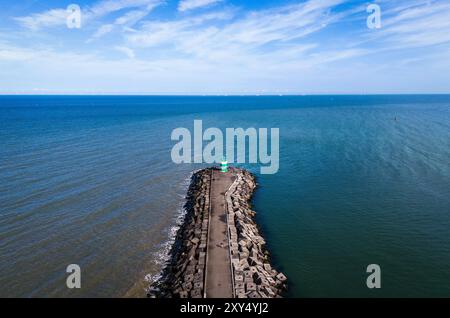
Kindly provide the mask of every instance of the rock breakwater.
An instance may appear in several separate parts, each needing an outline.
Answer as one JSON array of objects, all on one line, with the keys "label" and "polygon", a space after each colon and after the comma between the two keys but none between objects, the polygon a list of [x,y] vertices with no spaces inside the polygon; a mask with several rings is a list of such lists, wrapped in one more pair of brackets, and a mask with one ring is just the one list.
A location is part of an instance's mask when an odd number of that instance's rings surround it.
[{"label": "rock breakwater", "polygon": [[[243,169],[231,168],[228,173],[232,174],[234,181],[226,193],[219,194],[225,196],[226,205],[228,246],[231,275],[230,280],[232,284],[233,297],[240,298],[269,298],[280,297],[286,288],[287,277],[272,267],[264,238],[259,234],[259,230],[254,218],[256,214],[252,209],[250,201],[256,186],[255,176]],[[211,209],[211,186],[214,181],[212,177],[214,168],[209,168],[195,172],[192,177],[185,204],[186,213],[184,222],[178,231],[174,245],[171,251],[171,258],[163,272],[162,277],[159,281],[153,284],[149,290],[149,297],[203,298],[207,294],[205,290],[205,274],[207,270],[209,221]]]}]

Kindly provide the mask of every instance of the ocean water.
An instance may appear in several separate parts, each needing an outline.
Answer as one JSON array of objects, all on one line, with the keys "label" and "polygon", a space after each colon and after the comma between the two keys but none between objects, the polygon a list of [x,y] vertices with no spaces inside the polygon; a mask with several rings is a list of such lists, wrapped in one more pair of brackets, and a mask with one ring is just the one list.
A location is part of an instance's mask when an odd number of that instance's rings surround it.
[{"label": "ocean water", "polygon": [[[52,96],[0,96],[0,260],[0,297],[144,297],[148,282],[157,278],[182,213],[182,207],[191,172],[204,165],[174,165],[169,154],[174,143],[170,139],[171,130],[180,127],[192,128],[194,119],[202,119],[204,127],[280,128],[280,171],[274,175],[260,175],[258,165],[242,165],[257,175],[259,186],[253,202],[261,229],[268,243],[273,262],[289,277],[289,297],[450,297],[450,96],[399,95],[393,96],[274,96],[236,97]],[[83,288],[71,290],[66,287],[66,266],[73,263],[81,266]],[[366,267],[370,264],[381,265],[382,289],[370,290],[366,287]]]}]

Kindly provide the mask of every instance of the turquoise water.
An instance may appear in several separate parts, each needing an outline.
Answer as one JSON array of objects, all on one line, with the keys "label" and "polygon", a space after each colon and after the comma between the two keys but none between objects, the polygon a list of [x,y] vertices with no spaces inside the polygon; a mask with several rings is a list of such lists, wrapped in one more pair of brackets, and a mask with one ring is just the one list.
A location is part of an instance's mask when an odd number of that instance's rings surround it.
[{"label": "turquoise water", "polygon": [[[280,171],[274,175],[260,175],[258,165],[243,165],[257,175],[259,184],[254,201],[258,221],[267,240],[274,262],[290,279],[290,297],[385,297],[450,296],[450,96],[399,96],[200,97],[98,97],[0,96],[0,292],[0,296],[54,297],[102,297],[145,296],[144,288],[159,273],[182,210],[183,200],[191,171],[203,165],[174,165],[170,159],[172,129],[180,127],[193,128],[193,119],[202,119],[204,127],[280,128]],[[82,270],[82,287],[79,291],[66,289],[66,265],[78,263]],[[370,290],[365,286],[367,264],[380,264],[382,272],[382,289]]]}]

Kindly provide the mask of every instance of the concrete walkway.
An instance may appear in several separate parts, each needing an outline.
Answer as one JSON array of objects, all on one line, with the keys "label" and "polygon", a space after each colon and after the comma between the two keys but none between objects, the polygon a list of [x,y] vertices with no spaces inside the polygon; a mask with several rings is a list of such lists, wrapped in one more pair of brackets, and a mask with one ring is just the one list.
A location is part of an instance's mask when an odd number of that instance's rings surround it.
[{"label": "concrete walkway", "polygon": [[236,178],[233,172],[223,173],[214,169],[211,184],[211,208],[209,228],[207,252],[205,292],[207,298],[233,298],[232,283],[231,265],[229,250],[227,227],[227,216],[225,194]]}]

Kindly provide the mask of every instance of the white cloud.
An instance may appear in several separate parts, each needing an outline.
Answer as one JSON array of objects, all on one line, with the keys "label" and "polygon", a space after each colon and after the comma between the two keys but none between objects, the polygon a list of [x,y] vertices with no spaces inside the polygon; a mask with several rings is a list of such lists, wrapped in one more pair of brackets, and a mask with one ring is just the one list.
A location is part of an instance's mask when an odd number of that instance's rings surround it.
[{"label": "white cloud", "polygon": [[392,44],[407,47],[416,47],[433,45],[445,43],[450,41],[450,3],[436,3],[432,6],[430,3],[410,9],[401,11],[396,15],[385,20],[385,27],[380,35],[387,38]]},{"label": "white cloud", "polygon": [[[450,4],[431,1],[400,1],[398,6],[381,0],[383,25],[381,30],[368,30],[365,24],[366,8],[338,7],[344,0],[307,1],[250,12],[236,8],[217,11],[199,12],[158,20],[154,18],[146,20],[147,12],[160,1],[104,1],[94,10],[98,14],[117,13],[98,29],[93,38],[114,32],[111,42],[112,53],[92,45],[94,54],[74,53],[69,50],[44,48],[30,44],[25,47],[0,45],[0,88],[5,89],[22,86],[80,90],[100,85],[103,91],[134,91],[171,93],[176,92],[237,92],[275,89],[277,85],[295,92],[310,92],[318,88],[329,91],[352,91],[381,92],[374,89],[382,87],[388,92],[398,86],[413,90],[447,88],[450,71]],[[28,20],[29,28],[49,26],[57,22],[40,17],[35,24]],[[440,86],[428,83],[432,74],[440,74]],[[20,74],[28,74],[25,81]],[[350,22],[354,28],[345,28]],[[424,46],[427,50],[415,50]],[[80,52],[87,48],[82,46]],[[123,56],[114,53],[119,51]]]},{"label": "white cloud", "polygon": [[142,28],[131,33],[127,37],[130,43],[139,47],[153,47],[171,43],[178,45],[185,41],[190,42],[196,31],[198,36],[201,36],[204,31],[205,33],[204,23],[226,20],[232,17],[231,15],[225,12],[218,12],[216,13],[211,13],[175,21],[152,21],[144,23]]},{"label": "white cloud", "polygon": [[136,23],[140,20],[144,18],[151,10],[147,9],[145,10],[136,10],[130,11],[115,20],[115,24],[120,25],[132,25]]},{"label": "white cloud", "polygon": [[45,12],[39,13],[24,17],[18,17],[14,19],[25,27],[31,30],[35,31],[40,29],[44,27],[51,27],[58,26],[66,24],[66,21],[68,14],[65,9],[53,9]]},{"label": "white cloud", "polygon": [[144,23],[139,30],[127,35],[128,42],[132,45],[138,47],[156,47],[170,46],[178,52],[208,59],[239,57],[253,57],[264,52],[264,46],[269,44],[283,46],[279,51],[275,46],[271,48],[273,56],[286,49],[287,44],[296,47],[295,41],[320,30],[342,18],[340,14],[332,15],[328,14],[329,9],[343,1],[341,0],[326,0],[321,2],[309,1],[300,4],[284,6],[272,9],[248,13],[242,17],[233,17],[232,11],[226,14],[222,11],[204,14],[173,21],[152,21]]},{"label": "white cloud", "polygon": [[424,47],[450,43],[450,3],[446,3],[437,1],[429,1],[418,0],[404,2],[400,1],[394,5],[389,2],[382,2],[382,28],[374,32],[368,32],[365,29],[362,35],[366,40],[358,45],[368,45],[372,44],[378,46],[380,51],[391,51]]},{"label": "white cloud", "polygon": [[0,61],[22,61],[31,60],[35,55],[33,51],[26,49],[17,48],[17,47],[0,46]]},{"label": "white cloud", "polygon": [[96,31],[92,37],[94,38],[98,38],[103,36],[113,31],[114,27],[114,25],[112,24],[106,24],[104,25],[103,25]]},{"label": "white cloud", "polygon": [[[128,12],[116,20],[116,24],[127,24],[134,23],[146,16],[147,14],[157,6],[165,2],[162,0],[101,0],[93,5],[82,9],[81,17],[84,25],[88,22],[115,12],[127,9],[140,8],[142,9]],[[57,9],[53,9],[23,17],[19,17],[13,18],[24,27],[34,31],[49,27],[61,26],[66,24],[66,19],[69,13],[64,9],[61,8]]]},{"label": "white cloud", "polygon": [[[317,53],[312,52],[320,46],[313,41],[299,41],[311,34],[317,32],[340,20],[346,14],[329,14],[329,9],[343,2],[339,0],[329,0],[318,3],[311,1],[299,4],[279,7],[261,11],[252,12],[240,17],[235,15],[231,12],[213,12],[170,21],[151,21],[144,23],[140,29],[135,30],[127,35],[128,44],[136,49],[151,47],[156,51],[160,50],[167,58],[184,56],[181,60],[177,57],[178,64],[182,61],[211,69],[225,69],[229,72],[250,72],[255,75],[269,71],[275,74],[289,73],[312,68],[342,60],[353,58],[367,54],[367,50],[343,47],[339,50],[333,50]],[[266,45],[271,45],[269,50]]]},{"label": "white cloud", "polygon": [[101,37],[104,35],[113,31],[116,26],[120,26],[124,29],[128,29],[148,15],[152,10],[163,3],[162,1],[158,0],[154,0],[150,2],[146,1],[146,6],[142,9],[136,10],[132,10],[127,12],[123,15],[117,18],[116,19],[113,24],[107,24],[100,27],[88,41],[89,43],[93,40]]},{"label": "white cloud", "polygon": [[120,52],[124,53],[128,58],[133,59],[135,58],[135,54],[133,50],[127,47],[121,46],[116,46],[115,49]]},{"label": "white cloud", "polygon": [[221,0],[181,0],[178,6],[178,10],[182,12],[207,6],[223,1]]},{"label": "white cloud", "polygon": [[92,14],[96,16],[102,16],[125,9],[144,7],[153,6],[162,2],[164,2],[160,0],[103,0],[98,2],[89,9]]}]

